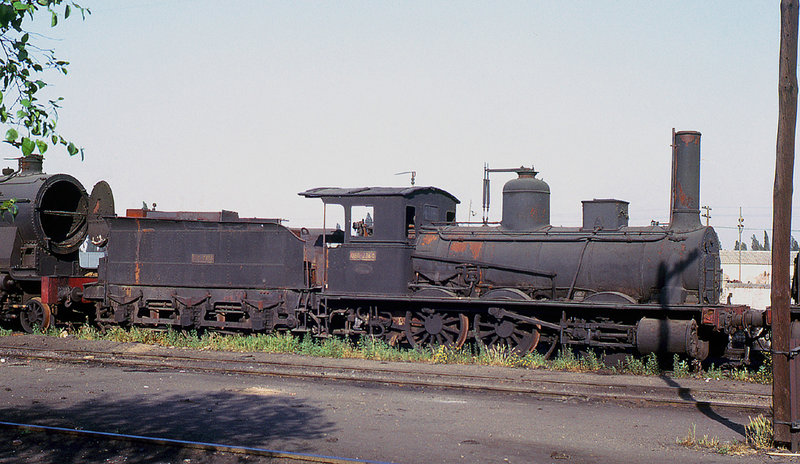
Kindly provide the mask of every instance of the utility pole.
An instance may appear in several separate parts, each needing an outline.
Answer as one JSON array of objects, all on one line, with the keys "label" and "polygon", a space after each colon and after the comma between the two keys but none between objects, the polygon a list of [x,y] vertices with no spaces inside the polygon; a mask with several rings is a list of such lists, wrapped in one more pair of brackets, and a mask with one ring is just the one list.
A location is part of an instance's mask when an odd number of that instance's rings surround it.
[{"label": "utility pole", "polygon": [[742,234],[744,227],[744,219],[742,215],[742,209],[740,206],[740,211],[737,228],[738,230],[738,262],[739,260],[738,267],[738,281],[741,282],[741,268],[742,262],[741,258],[742,246]]},{"label": "utility pole", "polygon": [[702,214],[702,217],[706,218],[706,226],[710,226],[710,216],[711,218],[710,212],[712,208],[708,206],[702,206],[701,208],[705,210],[705,212],[706,213]]},{"label": "utility pole", "polygon": [[779,443],[790,443],[793,452],[800,450],[800,412],[797,404],[792,404],[793,391],[797,396],[800,385],[792,384],[790,370],[797,376],[800,360],[792,355],[792,350],[800,341],[791,339],[790,300],[790,236],[797,107],[797,52],[798,30],[798,0],[782,0],[780,5],[781,15],[779,68],[779,114],[776,149],[776,164],[773,197],[773,229],[771,307],[772,315],[773,403],[774,440]]}]

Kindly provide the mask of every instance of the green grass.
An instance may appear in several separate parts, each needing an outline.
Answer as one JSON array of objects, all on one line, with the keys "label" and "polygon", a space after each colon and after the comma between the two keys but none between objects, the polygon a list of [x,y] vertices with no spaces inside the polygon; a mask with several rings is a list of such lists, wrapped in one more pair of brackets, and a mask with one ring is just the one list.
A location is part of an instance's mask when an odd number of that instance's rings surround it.
[{"label": "green grass", "polygon": [[[444,346],[421,349],[404,349],[393,347],[379,339],[363,337],[353,342],[340,338],[314,338],[310,336],[299,336],[288,333],[224,335],[212,332],[161,330],[113,327],[103,331],[90,326],[82,325],[77,327],[48,329],[43,334],[56,337],[74,337],[86,340],[103,340],[119,342],[133,342],[171,347],[204,350],[246,352],[291,353],[315,357],[349,358],[388,361],[421,362],[443,364],[466,364],[582,372],[607,371],[611,373],[650,376],[663,374],[658,357],[654,353],[643,357],[628,356],[611,367],[604,365],[601,355],[591,350],[577,354],[570,348],[561,349],[552,359],[547,360],[539,353],[520,355],[502,347],[491,348],[481,345],[466,345],[460,349]],[[771,363],[769,357],[756,372],[743,367],[726,371],[712,365],[705,371],[697,369],[693,372],[688,361],[675,354],[671,373],[672,377],[690,377],[706,379],[728,379],[761,383],[772,383]],[[14,332],[0,328],[0,336],[9,336]]]}]

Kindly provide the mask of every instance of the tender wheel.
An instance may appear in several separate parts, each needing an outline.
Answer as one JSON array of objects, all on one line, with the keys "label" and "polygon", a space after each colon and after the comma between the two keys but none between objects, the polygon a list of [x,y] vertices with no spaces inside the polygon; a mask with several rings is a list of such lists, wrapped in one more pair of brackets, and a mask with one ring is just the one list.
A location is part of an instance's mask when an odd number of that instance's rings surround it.
[{"label": "tender wheel", "polygon": [[52,320],[50,306],[41,302],[41,298],[35,297],[28,301],[24,309],[20,311],[19,319],[23,330],[28,333],[32,333],[37,326],[40,330],[45,330],[51,327]]},{"label": "tender wheel", "polygon": [[457,348],[461,348],[465,342],[469,333],[469,321],[465,314],[455,314],[440,312],[428,308],[424,308],[418,311],[407,311],[404,323],[404,330],[406,338],[413,348],[419,348],[429,345],[447,345]]},{"label": "tender wheel", "polygon": [[475,339],[479,341],[489,348],[498,348],[506,350],[510,353],[514,353],[523,356],[533,351],[539,343],[540,339],[540,332],[536,327],[530,324],[522,324],[507,320],[498,320],[493,316],[487,314],[483,315],[475,315],[474,320],[474,331]]}]

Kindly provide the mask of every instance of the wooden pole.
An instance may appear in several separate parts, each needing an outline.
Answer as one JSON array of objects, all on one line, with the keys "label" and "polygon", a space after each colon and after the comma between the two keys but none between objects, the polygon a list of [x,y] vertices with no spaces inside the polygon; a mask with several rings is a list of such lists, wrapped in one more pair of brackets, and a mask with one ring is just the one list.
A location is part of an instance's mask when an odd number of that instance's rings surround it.
[{"label": "wooden pole", "polygon": [[794,154],[797,110],[797,74],[798,0],[781,0],[781,21],[779,71],[779,114],[776,150],[776,166],[773,199],[773,235],[771,301],[772,317],[773,381],[773,420],[775,441],[781,443],[791,443],[793,451],[797,451],[799,433],[792,431],[791,390],[800,387],[790,383],[789,365],[790,337],[790,313],[789,309],[790,291],[790,237]]}]

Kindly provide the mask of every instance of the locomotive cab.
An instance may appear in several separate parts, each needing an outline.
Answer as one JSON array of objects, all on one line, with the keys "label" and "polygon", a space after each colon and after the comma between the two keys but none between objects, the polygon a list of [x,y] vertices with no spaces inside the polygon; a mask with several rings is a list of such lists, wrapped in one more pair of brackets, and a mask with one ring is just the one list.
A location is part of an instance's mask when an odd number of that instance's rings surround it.
[{"label": "locomotive cab", "polygon": [[[426,225],[453,223],[455,219],[455,208],[459,201],[449,193],[435,187],[411,187],[407,188],[367,187],[361,188],[318,188],[299,193],[306,198],[321,198],[325,206],[338,205],[344,208],[344,227],[341,243],[326,241],[316,243],[323,248],[323,252],[313,254],[319,258],[312,265],[316,268],[317,284],[333,292],[406,294],[410,291],[408,285],[412,278],[411,257],[418,230]],[[333,229],[327,223],[322,226],[325,230]]]}]

